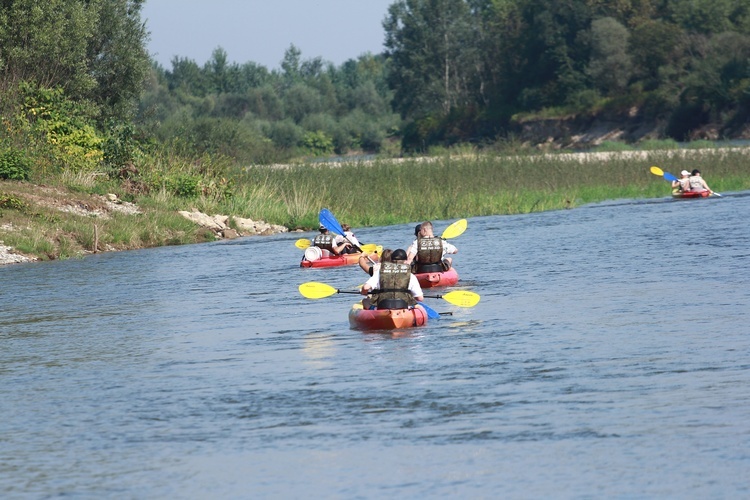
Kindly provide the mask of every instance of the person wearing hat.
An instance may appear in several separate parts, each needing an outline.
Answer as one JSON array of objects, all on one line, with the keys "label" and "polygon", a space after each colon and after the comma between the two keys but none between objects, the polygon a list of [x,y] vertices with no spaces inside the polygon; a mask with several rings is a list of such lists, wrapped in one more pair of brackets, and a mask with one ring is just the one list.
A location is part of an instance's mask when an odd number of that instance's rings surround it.
[{"label": "person wearing hat", "polygon": [[418,273],[427,272],[435,272],[434,266],[436,266],[443,271],[450,269],[452,265],[452,259],[446,255],[451,254],[455,254],[459,251],[455,246],[441,238],[434,236],[433,231],[433,224],[429,221],[425,221],[418,226],[419,230],[415,230],[417,239],[412,243],[408,249],[406,263],[410,264],[414,263],[416,272]]},{"label": "person wearing hat", "polygon": [[709,187],[706,182],[702,177],[700,172],[698,169],[694,169],[691,173],[689,180],[690,192],[701,192],[708,191],[711,195],[713,192]]},{"label": "person wearing hat", "polygon": [[373,274],[361,288],[361,294],[371,296],[362,300],[363,307],[367,309],[396,309],[413,308],[419,302],[423,300],[423,292],[415,275],[411,273],[411,267],[405,263],[407,256],[406,250],[397,249],[392,252],[388,261],[382,260],[380,266],[373,270]]},{"label": "person wearing hat", "polygon": [[319,227],[320,234],[316,235],[312,242],[314,246],[320,248],[323,252],[323,256],[327,257],[331,255],[341,255],[342,253],[346,253],[346,249],[352,247],[351,243],[342,238],[343,241],[339,241],[322,223]]},{"label": "person wearing hat", "polygon": [[690,172],[686,170],[681,170],[681,178],[672,182],[673,193],[685,192],[690,191],[690,181],[689,183]]}]

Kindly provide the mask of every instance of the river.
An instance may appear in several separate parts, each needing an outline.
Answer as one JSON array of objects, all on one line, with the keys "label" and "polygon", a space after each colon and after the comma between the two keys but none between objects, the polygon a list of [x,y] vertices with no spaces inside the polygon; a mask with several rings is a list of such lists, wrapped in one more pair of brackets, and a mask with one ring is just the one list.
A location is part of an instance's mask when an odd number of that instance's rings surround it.
[{"label": "river", "polygon": [[[357,268],[301,269],[295,240],[313,233],[283,234],[204,244],[102,254],[71,260],[0,267],[0,496],[7,498],[733,498],[750,498],[750,230],[750,191],[700,200],[623,200],[546,213],[470,218],[467,231],[456,239],[459,286],[482,295],[478,306],[460,309],[441,299],[425,299],[444,316],[424,327],[393,333],[364,333],[349,329],[346,312],[357,296],[341,294],[318,300],[303,299],[296,287],[305,281],[318,281],[354,291],[367,277]],[[360,241],[393,248],[410,244],[414,224],[355,230]],[[453,221],[435,221],[437,235]]]}]

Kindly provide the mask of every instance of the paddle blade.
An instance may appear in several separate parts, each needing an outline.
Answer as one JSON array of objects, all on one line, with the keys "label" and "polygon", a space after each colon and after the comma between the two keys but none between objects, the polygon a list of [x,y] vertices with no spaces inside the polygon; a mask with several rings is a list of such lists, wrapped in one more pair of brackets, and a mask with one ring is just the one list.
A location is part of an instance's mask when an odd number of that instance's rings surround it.
[{"label": "paddle blade", "polygon": [[337,220],[329,210],[325,208],[322,208],[319,214],[319,223],[324,226],[330,231],[334,232],[342,236],[344,235],[343,229]]},{"label": "paddle blade", "polygon": [[466,230],[467,226],[467,219],[460,219],[447,227],[441,236],[444,239],[449,239],[454,238],[462,234]]},{"label": "paddle blade", "polygon": [[427,305],[423,302],[419,302],[418,305],[419,306],[423,307],[427,313],[429,319],[439,319],[440,317],[440,313],[439,313]]},{"label": "paddle blade", "polygon": [[474,307],[480,300],[480,296],[474,292],[468,291],[459,290],[457,291],[452,291],[442,296],[443,299],[452,304],[462,307]]},{"label": "paddle blade", "polygon": [[316,282],[308,282],[300,285],[299,287],[299,291],[305,298],[314,299],[318,299],[327,297],[337,293],[339,291],[327,284]]},{"label": "paddle blade", "polygon": [[363,252],[367,254],[376,253],[378,249],[378,245],[374,244],[365,244],[360,247],[362,251]]},{"label": "paddle blade", "polygon": [[311,246],[312,242],[308,239],[299,239],[295,242],[295,246],[299,249],[303,249],[302,250],[306,249]]},{"label": "paddle blade", "polygon": [[722,195],[718,193],[714,192],[712,192],[711,196],[715,196],[722,197]]},{"label": "paddle blade", "polygon": [[672,174],[668,172],[664,172],[663,176],[666,180],[673,181],[678,181],[679,179],[675,176]]},{"label": "paddle blade", "polygon": [[655,175],[659,176],[663,176],[664,174],[663,170],[656,166],[652,166],[651,168],[650,166],[650,172]]}]

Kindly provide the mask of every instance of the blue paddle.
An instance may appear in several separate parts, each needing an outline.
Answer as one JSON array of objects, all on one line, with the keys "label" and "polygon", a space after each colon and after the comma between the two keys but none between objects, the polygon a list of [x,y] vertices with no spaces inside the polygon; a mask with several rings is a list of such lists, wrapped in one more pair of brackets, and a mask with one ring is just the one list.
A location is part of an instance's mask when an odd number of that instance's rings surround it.
[{"label": "blue paddle", "polygon": [[423,307],[426,311],[429,319],[439,319],[440,317],[440,313],[439,313],[433,309],[423,302],[419,302],[418,304]]},{"label": "blue paddle", "polygon": [[344,231],[342,227],[337,220],[333,215],[327,208],[322,208],[319,214],[319,223],[325,227],[330,231],[334,232],[344,237],[350,243],[360,252],[363,250],[357,245],[356,245],[347,238]]},{"label": "blue paddle", "polygon": [[668,172],[664,172],[663,176],[666,180],[671,181],[679,181],[679,179],[677,177],[672,174]]}]

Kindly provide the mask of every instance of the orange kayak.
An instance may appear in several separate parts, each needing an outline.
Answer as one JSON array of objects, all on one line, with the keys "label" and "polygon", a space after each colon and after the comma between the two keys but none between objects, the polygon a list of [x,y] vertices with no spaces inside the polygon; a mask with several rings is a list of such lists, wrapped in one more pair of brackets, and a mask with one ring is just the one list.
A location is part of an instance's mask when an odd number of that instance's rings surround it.
[{"label": "orange kayak", "polygon": [[355,304],[349,312],[349,319],[350,325],[353,329],[364,330],[389,330],[414,327],[426,325],[428,317],[426,311],[418,306],[411,309],[390,309],[368,310],[362,308],[361,304]]},{"label": "orange kayak", "polygon": [[[309,260],[304,256],[300,263],[300,267],[310,268],[342,266],[352,265],[357,264],[359,259],[364,254],[360,253],[354,253],[350,254],[344,254],[336,256],[320,257],[314,260]],[[377,262],[379,258],[378,253],[373,253],[368,255],[372,261]]]},{"label": "orange kayak", "polygon": [[456,285],[459,279],[459,276],[455,268],[451,267],[449,270],[445,271],[434,272],[416,273],[416,276],[421,287],[425,288],[444,287]]}]

